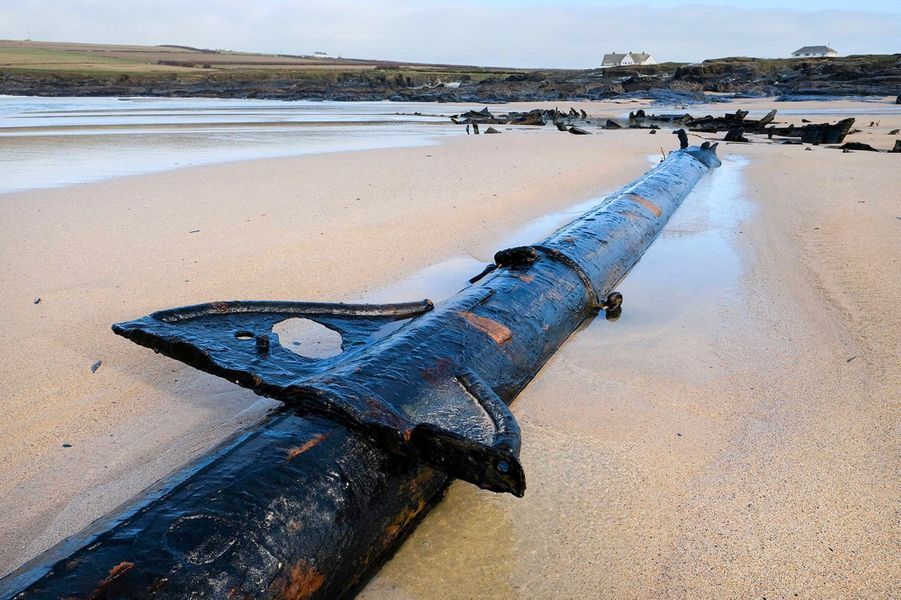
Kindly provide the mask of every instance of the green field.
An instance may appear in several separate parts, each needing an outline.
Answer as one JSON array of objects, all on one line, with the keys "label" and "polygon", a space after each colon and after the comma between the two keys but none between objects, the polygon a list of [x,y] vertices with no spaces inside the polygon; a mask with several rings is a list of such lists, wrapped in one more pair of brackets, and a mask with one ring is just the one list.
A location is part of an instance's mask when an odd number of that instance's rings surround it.
[{"label": "green field", "polygon": [[130,46],[0,40],[0,70],[7,71],[98,77],[121,75],[173,75],[179,79],[242,78],[293,77],[307,79],[335,80],[346,72],[377,71],[387,77],[402,75],[414,78],[468,78],[477,81],[487,77],[520,72],[515,70],[469,66],[435,65],[386,61],[260,54],[169,46]]}]

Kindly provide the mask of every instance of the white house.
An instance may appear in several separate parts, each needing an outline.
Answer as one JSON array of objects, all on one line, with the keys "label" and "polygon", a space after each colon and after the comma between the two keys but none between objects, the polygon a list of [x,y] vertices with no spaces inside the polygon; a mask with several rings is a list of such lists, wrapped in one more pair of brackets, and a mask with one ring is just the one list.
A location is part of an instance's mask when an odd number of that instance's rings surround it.
[{"label": "white house", "polygon": [[325,58],[329,58],[329,56],[326,52],[320,51],[315,51],[313,55],[314,58],[321,58],[319,59]]},{"label": "white house", "polygon": [[644,52],[637,53],[631,52],[623,54],[613,52],[604,55],[601,67],[603,68],[619,66],[642,65],[653,65],[657,63],[651,55]]},{"label": "white house", "polygon": [[837,57],[839,52],[827,46],[805,46],[791,53],[792,57]]}]

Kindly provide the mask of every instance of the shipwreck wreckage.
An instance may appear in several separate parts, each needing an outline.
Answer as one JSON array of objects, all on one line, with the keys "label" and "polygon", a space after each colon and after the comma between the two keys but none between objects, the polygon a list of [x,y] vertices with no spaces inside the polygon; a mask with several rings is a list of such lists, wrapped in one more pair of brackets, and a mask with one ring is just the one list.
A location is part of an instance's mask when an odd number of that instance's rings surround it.
[{"label": "shipwreck wreckage", "polygon": [[[689,148],[682,133],[680,149],[669,154],[659,165],[538,244],[498,251],[494,263],[457,294],[437,307],[428,301],[386,305],[361,305],[284,302],[219,302],[162,311],[113,327],[116,333],[159,352],[283,402],[283,408],[95,528],[63,542],[0,581],[0,594],[19,599],[74,597],[103,599],[193,597],[240,598],[333,598],[354,594],[390,555],[454,477],[499,492],[523,495],[526,481],[519,459],[520,431],[507,406],[583,320],[603,309],[615,316],[623,298],[613,290],[650,245],[698,180],[719,163],[715,144]],[[337,353],[315,357],[303,356],[282,345],[272,326],[292,319],[310,320],[342,336]]]}]

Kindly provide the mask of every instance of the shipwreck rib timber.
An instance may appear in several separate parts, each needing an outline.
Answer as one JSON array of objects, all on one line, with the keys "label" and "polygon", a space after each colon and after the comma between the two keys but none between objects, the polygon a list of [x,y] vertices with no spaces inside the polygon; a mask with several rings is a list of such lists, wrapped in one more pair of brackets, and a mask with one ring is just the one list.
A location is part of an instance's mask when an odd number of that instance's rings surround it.
[{"label": "shipwreck rib timber", "polygon": [[[656,237],[703,173],[719,165],[713,144],[673,151],[660,165],[537,245],[499,251],[494,266],[438,308],[427,302],[378,306],[272,302],[222,302],[165,311],[113,327],[120,335],[285,402],[284,409],[108,523],[99,533],[87,533],[49,551],[0,582],[0,591],[21,598],[89,597],[94,598],[214,597],[233,598],[331,598],[350,594],[361,586],[438,497],[451,477],[460,477],[487,488],[522,495],[526,486],[519,458],[519,428],[506,407],[579,324],[600,309],[618,311],[621,297],[612,291]],[[328,358],[308,358],[283,347],[272,326],[293,319],[311,320],[342,335],[341,352]]]}]

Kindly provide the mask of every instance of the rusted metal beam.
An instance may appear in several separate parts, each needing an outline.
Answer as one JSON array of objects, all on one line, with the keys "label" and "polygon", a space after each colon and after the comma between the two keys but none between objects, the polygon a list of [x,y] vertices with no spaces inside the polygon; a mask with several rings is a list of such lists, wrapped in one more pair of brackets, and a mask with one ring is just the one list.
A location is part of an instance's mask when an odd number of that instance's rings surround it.
[{"label": "rusted metal beam", "polygon": [[[659,166],[538,244],[498,252],[494,267],[436,309],[429,303],[368,306],[263,302],[226,302],[175,309],[116,326],[118,334],[284,402],[284,410],[204,460],[101,527],[62,544],[0,582],[0,592],[19,592],[16,598],[90,597],[95,598],[211,597],[234,598],[333,598],[350,594],[363,584],[438,497],[452,475],[491,489],[522,495],[526,481],[518,459],[519,429],[506,407],[578,325],[602,308],[616,314],[623,298],[613,288],[632,268],[701,176],[719,163],[713,144],[673,151]],[[274,327],[292,319],[312,321],[342,335],[342,352],[326,358],[299,357],[274,334]]]}]

